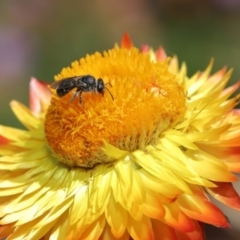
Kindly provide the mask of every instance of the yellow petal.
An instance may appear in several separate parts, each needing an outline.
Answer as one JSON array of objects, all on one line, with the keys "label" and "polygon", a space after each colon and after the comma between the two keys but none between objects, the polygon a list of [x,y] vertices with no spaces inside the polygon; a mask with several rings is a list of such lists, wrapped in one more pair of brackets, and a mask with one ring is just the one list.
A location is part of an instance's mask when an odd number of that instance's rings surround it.
[{"label": "yellow petal", "polygon": [[41,121],[38,120],[32,113],[29,109],[22,104],[16,101],[12,101],[11,103],[11,107],[13,111],[22,124],[30,130],[32,129],[36,129],[41,125]]}]

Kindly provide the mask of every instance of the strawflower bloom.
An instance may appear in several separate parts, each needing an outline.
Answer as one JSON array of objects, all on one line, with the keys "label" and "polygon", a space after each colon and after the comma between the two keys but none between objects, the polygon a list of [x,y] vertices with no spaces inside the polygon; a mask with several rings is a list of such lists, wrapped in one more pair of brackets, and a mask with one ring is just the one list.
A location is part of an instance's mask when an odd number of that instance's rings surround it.
[{"label": "strawflower bloom", "polygon": [[[177,58],[167,57],[165,51],[160,47],[155,53],[147,44],[138,49],[134,47],[128,35],[124,35],[120,45],[102,53],[95,53],[72,63],[71,67],[65,68],[55,78],[56,82],[66,78],[89,75],[93,76],[96,80],[103,79],[106,88],[103,95],[96,91],[78,92],[73,100],[73,95],[76,88],[68,88],[71,81],[61,87],[65,95],[59,98],[55,89],[33,78],[30,83],[30,109],[16,101],[11,101],[11,108],[26,129],[22,130],[4,126],[0,126],[0,217],[0,237],[17,240],[24,239],[64,239],[71,240],[79,239],[100,240],[111,239],[143,239],[190,239],[197,240],[204,239],[203,222],[225,228],[230,226],[226,217],[209,199],[210,195],[232,208],[240,211],[240,198],[231,184],[238,179],[233,173],[240,172],[240,111],[233,108],[239,103],[239,96],[231,97],[239,87],[239,83],[226,87],[232,71],[228,71],[224,68],[211,76],[212,60],[206,70],[188,78],[185,63],[179,69]],[[78,99],[82,94],[82,104]]]}]

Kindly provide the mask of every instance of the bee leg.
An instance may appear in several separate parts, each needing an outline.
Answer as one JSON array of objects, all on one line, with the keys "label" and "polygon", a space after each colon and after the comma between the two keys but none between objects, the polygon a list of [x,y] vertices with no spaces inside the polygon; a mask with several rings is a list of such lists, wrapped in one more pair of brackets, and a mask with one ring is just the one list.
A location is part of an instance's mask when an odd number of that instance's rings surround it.
[{"label": "bee leg", "polygon": [[82,103],[82,91],[79,91],[79,101],[81,105]]},{"label": "bee leg", "polygon": [[72,96],[70,100],[69,101],[70,104],[76,97],[79,93],[78,91],[75,91]]}]

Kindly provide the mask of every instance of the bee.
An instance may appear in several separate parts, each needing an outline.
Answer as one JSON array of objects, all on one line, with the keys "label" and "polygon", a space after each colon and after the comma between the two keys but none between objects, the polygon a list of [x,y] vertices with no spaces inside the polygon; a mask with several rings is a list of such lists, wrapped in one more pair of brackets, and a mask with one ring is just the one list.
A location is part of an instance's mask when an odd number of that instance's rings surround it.
[{"label": "bee", "polygon": [[78,95],[80,103],[82,103],[82,93],[85,92],[89,92],[100,93],[103,97],[104,95],[105,89],[108,91],[112,99],[113,100],[114,100],[113,96],[106,86],[108,84],[112,87],[112,86],[109,82],[105,84],[101,78],[97,79],[90,75],[85,75],[81,76],[76,76],[62,79],[62,80],[54,82],[49,86],[53,89],[56,89],[56,93],[58,97],[62,97],[69,93],[72,89],[76,89],[71,98],[69,102],[72,102]]}]

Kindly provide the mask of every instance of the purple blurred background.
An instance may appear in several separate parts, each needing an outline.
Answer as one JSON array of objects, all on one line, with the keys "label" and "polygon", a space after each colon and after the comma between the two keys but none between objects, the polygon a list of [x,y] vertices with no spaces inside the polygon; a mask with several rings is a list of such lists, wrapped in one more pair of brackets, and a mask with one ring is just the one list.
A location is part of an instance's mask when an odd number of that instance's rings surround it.
[{"label": "purple blurred background", "polygon": [[[212,56],[215,60],[214,71],[226,65],[235,69],[230,83],[237,82],[240,78],[240,0],[234,0],[147,0],[127,0],[118,1],[114,0],[76,1],[72,0],[66,1],[60,0],[56,1],[38,0],[1,0],[0,5],[0,97],[1,102],[0,119],[1,124],[10,125],[21,127],[9,109],[9,103],[13,98],[28,105],[28,86],[30,77],[33,76],[52,83],[54,74],[59,73],[61,69],[88,53],[92,53],[96,51],[102,51],[111,47],[120,40],[123,33],[127,31],[131,36],[136,46],[146,43],[156,48],[160,45],[164,46],[169,55],[177,54],[181,62],[186,60],[189,76],[198,70],[204,70]],[[211,227],[207,227],[207,239],[212,240],[234,240],[240,239],[240,227],[239,223],[240,213],[228,209],[219,204],[229,218],[233,226],[233,230],[224,230]]]}]

